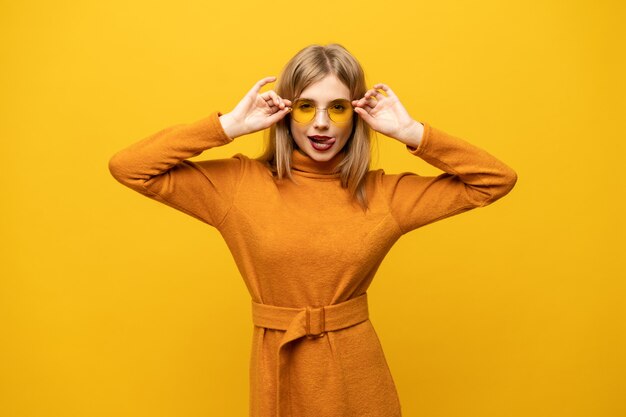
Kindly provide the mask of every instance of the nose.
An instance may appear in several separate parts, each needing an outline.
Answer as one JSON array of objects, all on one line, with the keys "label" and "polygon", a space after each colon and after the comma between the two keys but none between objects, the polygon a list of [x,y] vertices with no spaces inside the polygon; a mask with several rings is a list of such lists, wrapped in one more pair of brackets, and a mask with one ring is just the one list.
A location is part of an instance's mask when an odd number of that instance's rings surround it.
[{"label": "nose", "polygon": [[328,116],[327,110],[316,110],[316,112],[314,120],[314,127],[319,129],[323,129],[328,128],[330,121],[330,120]]}]

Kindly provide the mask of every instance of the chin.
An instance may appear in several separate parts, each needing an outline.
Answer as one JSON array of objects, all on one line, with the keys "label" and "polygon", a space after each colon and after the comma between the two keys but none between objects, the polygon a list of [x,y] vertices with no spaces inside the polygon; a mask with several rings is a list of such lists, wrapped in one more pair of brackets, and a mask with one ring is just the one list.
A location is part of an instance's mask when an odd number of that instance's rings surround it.
[{"label": "chin", "polygon": [[326,161],[331,159],[338,153],[335,151],[331,150],[323,152],[318,152],[314,150],[310,150],[306,152],[311,158],[316,160],[319,161]]}]

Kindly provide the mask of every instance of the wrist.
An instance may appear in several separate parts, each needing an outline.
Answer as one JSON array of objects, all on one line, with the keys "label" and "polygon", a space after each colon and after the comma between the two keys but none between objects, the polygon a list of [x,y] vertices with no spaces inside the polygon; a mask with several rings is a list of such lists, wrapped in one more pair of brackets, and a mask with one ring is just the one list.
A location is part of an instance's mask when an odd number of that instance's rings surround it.
[{"label": "wrist", "polygon": [[243,133],[239,131],[238,127],[240,124],[236,122],[233,118],[231,113],[227,113],[220,116],[219,119],[223,129],[229,138],[234,139],[238,137],[243,135]]},{"label": "wrist", "polygon": [[398,139],[406,145],[414,148],[418,148],[422,140],[424,132],[424,128],[423,124],[417,121],[413,120],[410,126],[404,129],[403,132]]}]

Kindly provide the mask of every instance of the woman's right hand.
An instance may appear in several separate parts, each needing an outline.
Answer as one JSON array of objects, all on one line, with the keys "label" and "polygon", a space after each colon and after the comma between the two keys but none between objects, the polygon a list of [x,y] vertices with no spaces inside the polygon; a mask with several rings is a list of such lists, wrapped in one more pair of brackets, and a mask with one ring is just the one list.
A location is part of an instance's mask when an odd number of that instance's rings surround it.
[{"label": "woman's right hand", "polygon": [[231,112],[220,116],[221,123],[225,132],[231,139],[265,129],[271,126],[280,120],[291,111],[291,101],[280,97],[272,90],[259,95],[259,92],[264,85],[274,81],[277,77],[271,76],[258,81],[254,86],[244,97]]}]

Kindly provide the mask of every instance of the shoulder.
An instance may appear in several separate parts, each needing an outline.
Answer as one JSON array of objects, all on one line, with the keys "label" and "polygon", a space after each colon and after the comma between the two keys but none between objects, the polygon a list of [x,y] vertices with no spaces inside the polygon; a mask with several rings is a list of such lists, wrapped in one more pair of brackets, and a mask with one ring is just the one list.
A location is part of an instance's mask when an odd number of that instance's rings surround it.
[{"label": "shoulder", "polygon": [[375,194],[380,193],[389,197],[392,197],[402,189],[408,187],[413,192],[417,192],[426,187],[431,179],[430,177],[421,175],[413,172],[388,173],[383,169],[370,170],[366,175],[365,180],[366,189]]},{"label": "shoulder", "polygon": [[367,182],[377,183],[382,185],[387,183],[394,182],[403,177],[409,176],[417,178],[425,178],[417,173],[411,172],[387,173],[383,168],[377,169],[368,171],[365,178]]},{"label": "shoulder", "polygon": [[183,161],[190,169],[199,171],[206,179],[209,186],[216,189],[220,189],[226,193],[232,192],[237,194],[243,185],[247,188],[258,189],[269,180],[271,181],[272,175],[268,168],[261,162],[240,153],[238,153],[227,158],[223,158],[193,161]]},{"label": "shoulder", "polygon": [[229,158],[214,159],[192,162],[204,171],[210,171],[214,172],[219,171],[224,173],[228,173],[241,176],[248,175],[259,176],[259,175],[272,177],[272,174],[268,163],[259,159],[250,157],[241,153],[237,153]]}]

